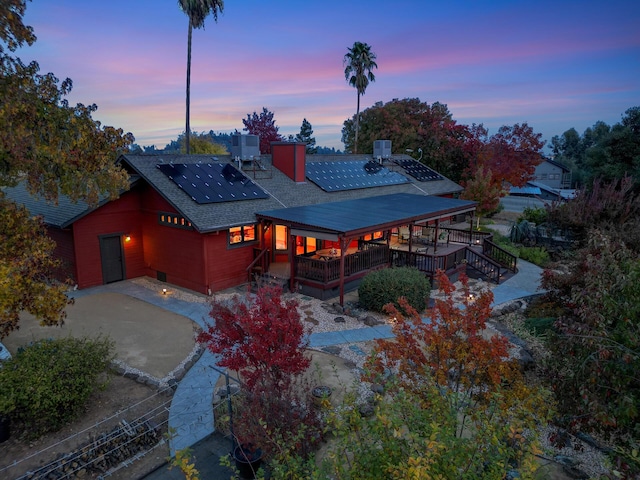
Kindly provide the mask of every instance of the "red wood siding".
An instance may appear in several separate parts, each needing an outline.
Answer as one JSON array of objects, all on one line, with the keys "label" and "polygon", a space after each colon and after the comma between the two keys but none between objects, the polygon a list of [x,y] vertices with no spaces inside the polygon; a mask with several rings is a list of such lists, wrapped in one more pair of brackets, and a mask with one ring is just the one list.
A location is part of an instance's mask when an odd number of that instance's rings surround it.
[{"label": "red wood siding", "polygon": [[73,224],[73,243],[75,247],[76,271],[76,278],[79,288],[101,285],[103,281],[99,237],[103,235],[130,235],[132,241],[123,243],[125,259],[125,272],[126,278],[135,278],[145,274],[144,263],[139,190],[124,193],[120,198],[103,206]]},{"label": "red wood siding", "polygon": [[209,288],[214,292],[236,286],[247,282],[247,274],[246,269],[253,260],[253,250],[255,246],[260,246],[257,243],[243,246],[228,247],[228,235],[226,231],[223,231],[218,234],[209,234],[205,236],[205,240],[207,264],[207,272],[209,284]]}]

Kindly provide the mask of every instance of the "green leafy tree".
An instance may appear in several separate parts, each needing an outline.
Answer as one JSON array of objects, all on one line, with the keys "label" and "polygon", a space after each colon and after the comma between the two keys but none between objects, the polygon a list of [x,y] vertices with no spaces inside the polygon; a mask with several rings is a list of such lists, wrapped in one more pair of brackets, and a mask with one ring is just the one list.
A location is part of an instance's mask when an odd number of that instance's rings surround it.
[{"label": "green leafy tree", "polygon": [[181,10],[189,17],[188,32],[187,69],[186,82],[186,116],[185,139],[185,147],[187,155],[191,153],[190,146],[190,92],[191,74],[192,32],[193,28],[199,29],[204,27],[206,17],[211,13],[217,23],[218,13],[222,13],[224,6],[224,0],[178,0],[178,4]]},{"label": "green leafy tree", "polygon": [[[378,102],[373,106],[364,110],[359,117],[359,153],[373,153],[373,144],[376,139],[390,139],[395,152],[404,153],[408,148],[417,151],[419,147],[423,152],[422,162],[455,181],[459,181],[462,173],[469,165],[469,158],[465,150],[465,144],[470,135],[467,127],[459,124],[453,119],[446,105],[436,102],[430,105],[417,98],[406,98],[401,100],[395,99],[386,103]],[[353,150],[355,135],[355,123],[353,119],[347,119],[342,130],[342,141],[345,145],[345,150]]]},{"label": "green leafy tree", "polygon": [[[213,140],[210,134],[204,132],[200,134],[194,132],[190,137],[190,144],[191,154],[227,155],[229,153],[226,147],[215,142]],[[186,135],[182,135],[179,139],[181,153],[186,153]]]},{"label": "green leafy tree", "polygon": [[357,109],[355,117],[355,137],[353,147],[353,153],[358,153],[358,137],[360,108],[360,98],[365,92],[370,82],[375,82],[375,76],[371,70],[378,68],[376,61],[376,54],[371,51],[371,47],[367,43],[355,42],[345,55],[343,61],[345,68],[345,78],[350,86],[354,87],[357,92]]},{"label": "green leafy tree", "polygon": [[311,124],[304,118],[301,126],[300,133],[297,134],[294,141],[299,142],[306,143],[306,154],[314,154],[317,152],[316,141],[315,137],[313,137],[313,130]]},{"label": "green leafy tree", "polygon": [[[69,78],[61,82],[51,73],[39,74],[39,66],[35,61],[27,65],[10,53],[24,45],[31,45],[36,39],[31,28],[23,24],[22,19],[26,6],[26,1],[12,0],[0,5],[0,96],[3,100],[0,104],[0,187],[14,186],[19,182],[25,182],[29,192],[56,203],[59,195],[65,195],[73,200],[97,204],[99,195],[105,193],[112,199],[128,188],[128,174],[115,163],[118,153],[127,151],[134,138],[130,133],[124,134],[122,130],[102,125],[91,117],[98,107],[81,105],[71,106],[65,98],[73,86]],[[43,324],[60,324],[63,320],[66,301],[62,288],[53,281],[53,272],[58,266],[52,261],[54,244],[46,239],[43,224],[6,199],[4,192],[0,192],[0,217],[3,221],[0,230],[0,337],[18,327],[18,315],[21,310],[26,310],[38,317]]]},{"label": "green leafy tree", "polygon": [[280,128],[275,125],[274,114],[265,107],[264,106],[262,111],[259,115],[255,112],[251,115],[247,113],[247,118],[242,120],[244,125],[244,130],[253,135],[258,135],[260,138],[260,152],[263,154],[269,154],[271,151],[271,142],[283,141],[283,137],[278,132]]}]

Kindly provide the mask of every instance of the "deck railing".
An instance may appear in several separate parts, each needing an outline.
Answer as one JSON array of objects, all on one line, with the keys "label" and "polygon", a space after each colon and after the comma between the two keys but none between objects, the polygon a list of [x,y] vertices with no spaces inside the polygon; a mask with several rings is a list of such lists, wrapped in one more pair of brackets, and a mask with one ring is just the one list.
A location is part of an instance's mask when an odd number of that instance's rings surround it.
[{"label": "deck railing", "polygon": [[500,247],[491,241],[487,239],[483,244],[483,254],[499,263],[504,267],[515,273],[517,264],[517,257],[506,250]]},{"label": "deck railing", "polygon": [[[389,252],[389,247],[385,244],[380,244],[365,242],[360,250],[346,255],[344,260],[345,278],[367,271],[380,266],[388,264]],[[294,259],[295,266],[294,269],[296,278],[310,280],[326,284],[340,280],[340,258],[325,260],[311,257],[297,256]]]}]

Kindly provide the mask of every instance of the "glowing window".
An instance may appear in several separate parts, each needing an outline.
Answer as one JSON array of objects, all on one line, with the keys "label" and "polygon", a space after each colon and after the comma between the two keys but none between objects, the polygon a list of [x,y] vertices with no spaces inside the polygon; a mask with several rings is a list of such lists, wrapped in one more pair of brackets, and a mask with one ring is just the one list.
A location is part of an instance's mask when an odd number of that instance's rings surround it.
[{"label": "glowing window", "polygon": [[288,246],[288,227],[281,225],[275,225],[275,250],[287,250]]}]

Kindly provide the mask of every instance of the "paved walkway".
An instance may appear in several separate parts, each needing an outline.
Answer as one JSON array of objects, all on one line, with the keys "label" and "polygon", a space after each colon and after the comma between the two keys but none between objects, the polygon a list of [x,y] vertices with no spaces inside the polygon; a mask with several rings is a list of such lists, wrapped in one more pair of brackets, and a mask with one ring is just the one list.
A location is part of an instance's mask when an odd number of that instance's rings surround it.
[{"label": "paved walkway", "polygon": [[[214,432],[214,424],[212,404],[215,386],[221,374],[211,367],[216,365],[216,357],[207,351],[187,373],[179,383],[171,404],[169,416],[169,428],[173,433],[169,443],[171,456],[178,450],[188,447],[196,447]],[[192,303],[168,296],[163,296],[149,289],[131,282],[121,282],[72,293],[75,298],[100,291],[109,291],[129,295],[188,318],[203,327],[208,316],[208,304]],[[538,293],[541,269],[533,264],[519,260],[517,274],[493,288],[494,306],[516,299]],[[361,342],[381,338],[391,338],[391,329],[389,325],[368,328],[331,332],[315,333],[310,336],[310,346],[317,349],[332,345]],[[147,480],[181,478],[179,470],[163,468],[146,477]],[[208,443],[214,442],[215,446],[209,445],[200,449],[200,457],[210,458],[214,449],[226,449],[227,445],[219,438],[215,438]],[[205,467],[198,462],[198,468],[218,468],[215,461],[208,460]]]}]

